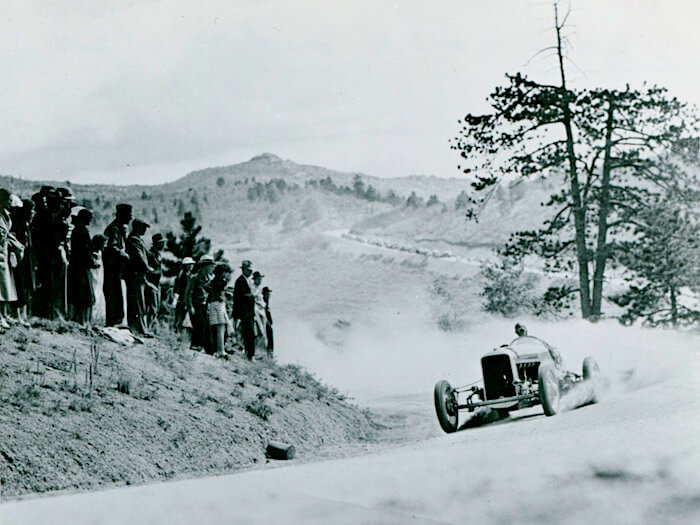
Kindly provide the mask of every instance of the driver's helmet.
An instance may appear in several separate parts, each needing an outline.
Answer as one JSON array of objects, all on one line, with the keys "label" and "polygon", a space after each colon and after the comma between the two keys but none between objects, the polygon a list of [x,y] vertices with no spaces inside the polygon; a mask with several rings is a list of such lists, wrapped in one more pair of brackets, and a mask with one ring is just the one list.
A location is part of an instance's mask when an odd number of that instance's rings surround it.
[{"label": "driver's helmet", "polygon": [[527,328],[523,324],[517,323],[515,326],[515,332],[518,337],[528,336]]}]

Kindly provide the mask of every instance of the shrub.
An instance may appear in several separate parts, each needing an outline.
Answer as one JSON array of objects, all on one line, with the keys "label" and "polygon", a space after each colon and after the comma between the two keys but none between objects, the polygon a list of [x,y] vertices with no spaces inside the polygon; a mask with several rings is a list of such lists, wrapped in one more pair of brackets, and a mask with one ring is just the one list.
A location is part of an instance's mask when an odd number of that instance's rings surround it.
[{"label": "shrub", "polygon": [[483,308],[487,312],[500,314],[509,317],[524,313],[529,313],[535,310],[538,301],[535,291],[537,277],[531,274],[525,274],[521,263],[514,263],[503,258],[499,263],[487,263],[482,265],[480,273],[484,283],[480,296],[484,299]]},{"label": "shrub", "polygon": [[251,413],[259,417],[264,420],[266,420],[273,414],[273,410],[269,403],[262,397],[258,396],[257,398],[250,402],[246,406],[246,410]]}]

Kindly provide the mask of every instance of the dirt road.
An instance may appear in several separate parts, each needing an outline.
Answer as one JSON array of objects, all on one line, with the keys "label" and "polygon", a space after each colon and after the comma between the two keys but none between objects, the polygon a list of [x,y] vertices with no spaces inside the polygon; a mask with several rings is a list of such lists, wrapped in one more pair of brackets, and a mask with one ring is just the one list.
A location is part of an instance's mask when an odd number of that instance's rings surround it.
[{"label": "dirt road", "polygon": [[[396,445],[366,455],[306,464],[285,464],[275,468],[219,477],[13,502],[2,505],[2,525],[32,524],[249,523],[675,523],[697,523],[700,516],[700,391],[697,375],[685,373],[678,377],[621,391],[605,402],[547,418],[537,409],[515,415],[509,421],[447,435],[435,433],[430,409],[413,399],[409,408],[411,425],[424,429],[417,433],[437,436],[413,443]],[[401,406],[400,397],[383,404]]]}]

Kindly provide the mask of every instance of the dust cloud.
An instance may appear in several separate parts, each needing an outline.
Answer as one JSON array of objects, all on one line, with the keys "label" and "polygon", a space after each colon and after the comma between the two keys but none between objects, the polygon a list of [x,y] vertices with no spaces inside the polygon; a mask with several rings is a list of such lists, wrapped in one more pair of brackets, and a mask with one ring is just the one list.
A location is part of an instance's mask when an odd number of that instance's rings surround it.
[{"label": "dust cloud", "polygon": [[[399,396],[431,392],[436,381],[446,379],[454,385],[465,385],[481,378],[479,359],[481,355],[513,339],[515,321],[483,315],[471,320],[467,327],[459,332],[444,332],[422,320],[430,316],[416,308],[412,315],[393,316],[383,313],[366,316],[369,321],[352,323],[345,334],[343,345],[339,348],[325,344],[308,323],[298,319],[287,319],[276,325],[276,352],[280,362],[302,364],[327,383],[336,387],[343,393],[360,400],[389,396]],[[566,369],[580,373],[584,357],[593,355],[610,381],[612,393],[639,388],[670,379],[675,376],[697,372],[696,351],[700,338],[699,333],[623,326],[611,319],[594,324],[580,320],[548,322],[536,319],[517,319],[527,325],[529,333],[544,340],[560,350]]]}]

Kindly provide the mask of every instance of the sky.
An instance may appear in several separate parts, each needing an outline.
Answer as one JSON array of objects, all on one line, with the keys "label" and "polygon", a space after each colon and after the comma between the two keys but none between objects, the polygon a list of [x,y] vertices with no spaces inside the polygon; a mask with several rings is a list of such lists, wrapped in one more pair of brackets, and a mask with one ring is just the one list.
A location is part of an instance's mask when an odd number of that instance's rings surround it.
[{"label": "sky", "polygon": [[[458,155],[448,145],[459,129],[457,121],[466,114],[487,111],[486,95],[510,73],[521,71],[538,80],[555,80],[555,58],[537,51],[553,44],[552,2],[544,0],[373,1],[303,0],[210,0],[186,1],[2,0],[0,16],[0,174],[85,183],[155,184],[176,179],[195,169],[239,163],[265,151],[296,162],[385,177],[419,174],[458,178]],[[694,26],[700,18],[700,2],[693,0],[573,0],[569,24],[569,76],[573,87],[641,85],[643,81],[663,85],[684,101],[700,104],[700,39]]]}]

